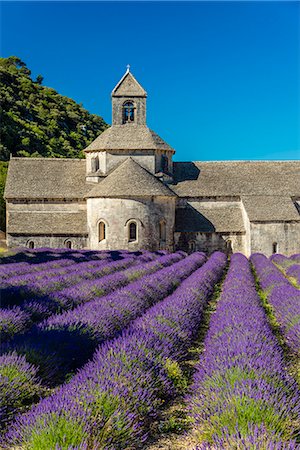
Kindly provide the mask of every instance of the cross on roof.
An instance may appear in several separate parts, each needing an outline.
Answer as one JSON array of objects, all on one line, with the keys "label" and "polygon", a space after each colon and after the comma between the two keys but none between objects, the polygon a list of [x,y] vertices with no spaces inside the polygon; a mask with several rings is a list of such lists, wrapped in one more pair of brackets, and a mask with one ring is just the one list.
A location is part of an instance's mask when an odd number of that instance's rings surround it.
[{"label": "cross on roof", "polygon": [[130,70],[130,66],[131,65],[127,64],[127,72],[131,71]]}]

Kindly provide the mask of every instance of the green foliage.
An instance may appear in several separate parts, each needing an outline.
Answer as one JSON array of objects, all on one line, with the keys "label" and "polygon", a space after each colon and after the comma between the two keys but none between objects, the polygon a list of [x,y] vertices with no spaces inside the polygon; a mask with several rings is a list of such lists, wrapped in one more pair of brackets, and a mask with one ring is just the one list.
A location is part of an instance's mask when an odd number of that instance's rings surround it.
[{"label": "green foliage", "polygon": [[5,185],[6,180],[8,165],[8,164],[9,163],[0,161],[0,230],[5,230],[6,219],[5,216],[5,199],[4,201],[3,196]]},{"label": "green foliage", "polygon": [[242,437],[248,436],[251,432],[250,428],[252,424],[259,426],[263,424],[266,428],[271,430],[276,429],[281,433],[282,438],[290,438],[289,432],[290,426],[289,420],[277,414],[273,407],[265,404],[260,400],[255,399],[245,396],[241,397],[237,396],[233,396],[230,401],[225,410],[215,415],[210,417],[209,421],[203,423],[203,432],[200,431],[201,440],[211,442],[213,434],[221,435],[224,428],[228,429],[228,434],[232,434],[236,431],[237,427]]},{"label": "green foliage", "polygon": [[177,388],[179,392],[184,392],[185,389],[187,389],[188,383],[187,377],[184,374],[179,365],[176,361],[169,359],[171,358],[166,358],[165,363],[164,361],[164,366],[166,370],[168,378],[173,382],[175,387]]},{"label": "green foliage", "polygon": [[82,150],[102,132],[106,129],[107,125],[102,118],[89,113],[80,105],[68,98],[60,95],[53,89],[42,85],[43,77],[39,74],[34,82],[31,77],[31,72],[19,58],[14,56],[7,58],[0,58],[0,97],[1,101],[0,122],[0,160],[7,161],[10,155],[17,156],[30,156],[84,158]]},{"label": "green foliage", "polygon": [[59,448],[65,450],[79,446],[82,441],[87,437],[82,424],[80,423],[74,423],[74,421],[64,416],[57,416],[53,413],[52,420],[48,422],[47,426],[43,426],[43,417],[41,417],[41,426],[37,431],[33,432],[29,438],[28,444],[25,444],[24,449],[37,450],[47,450]]}]

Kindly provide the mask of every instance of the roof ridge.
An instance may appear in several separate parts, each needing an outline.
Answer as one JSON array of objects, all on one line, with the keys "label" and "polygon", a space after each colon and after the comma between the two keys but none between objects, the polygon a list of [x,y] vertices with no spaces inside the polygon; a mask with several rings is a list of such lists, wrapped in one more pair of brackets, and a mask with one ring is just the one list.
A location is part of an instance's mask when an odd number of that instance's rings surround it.
[{"label": "roof ridge", "polygon": [[172,190],[158,179],[147,169],[139,164],[140,163],[130,156],[129,156],[108,175],[101,182],[91,189],[85,197],[126,197],[173,196],[178,196]]},{"label": "roof ridge", "polygon": [[59,160],[62,161],[85,161],[85,158],[72,158],[48,157],[20,157],[12,156],[8,162],[15,159],[18,160],[29,160],[31,161],[38,160],[57,161]]}]

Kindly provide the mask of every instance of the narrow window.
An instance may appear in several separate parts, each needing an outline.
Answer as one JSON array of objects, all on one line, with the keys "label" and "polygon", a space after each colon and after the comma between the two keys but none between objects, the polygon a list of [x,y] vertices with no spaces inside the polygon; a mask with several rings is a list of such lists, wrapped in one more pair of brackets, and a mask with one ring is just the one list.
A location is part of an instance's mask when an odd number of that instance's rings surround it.
[{"label": "narrow window", "polygon": [[190,241],[189,246],[189,250],[191,253],[195,251],[196,250],[196,246],[195,241]]},{"label": "narrow window", "polygon": [[226,253],[228,254],[232,254],[232,242],[231,240],[227,240],[226,243]]},{"label": "narrow window", "polygon": [[278,243],[276,242],[275,241],[272,245],[272,250],[273,254],[279,253],[278,252]]},{"label": "narrow window", "polygon": [[137,239],[137,226],[136,222],[131,222],[129,225],[129,240],[130,242],[138,240]]},{"label": "narrow window", "polygon": [[95,172],[99,170],[99,160],[98,156],[91,158],[91,168],[92,172]]},{"label": "narrow window", "polygon": [[104,222],[102,221],[100,221],[99,224],[99,242],[105,239],[106,237],[106,226]]},{"label": "narrow window", "polygon": [[169,172],[168,171],[168,159],[166,155],[162,155],[161,160],[161,169],[163,173]]},{"label": "narrow window", "polygon": [[70,240],[67,240],[65,243],[66,248],[71,249],[72,248],[72,244]]},{"label": "narrow window", "polygon": [[31,249],[34,249],[34,242],[33,241],[29,241],[28,243],[28,247]]},{"label": "narrow window", "polygon": [[166,223],[163,219],[161,222],[160,220],[159,227],[159,239],[164,242],[166,241]]},{"label": "narrow window", "polygon": [[128,101],[123,104],[123,123],[127,123],[134,122],[134,106],[133,102],[129,101]]}]

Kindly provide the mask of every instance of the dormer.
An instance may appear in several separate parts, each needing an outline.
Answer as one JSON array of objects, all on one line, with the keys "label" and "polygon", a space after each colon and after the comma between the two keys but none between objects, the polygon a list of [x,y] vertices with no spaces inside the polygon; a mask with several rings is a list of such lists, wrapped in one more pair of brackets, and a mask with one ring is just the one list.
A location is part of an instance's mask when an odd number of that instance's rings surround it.
[{"label": "dormer", "polygon": [[128,66],[124,75],[112,91],[112,125],[146,125],[146,103],[147,93],[134,77],[130,71],[130,67]]}]

